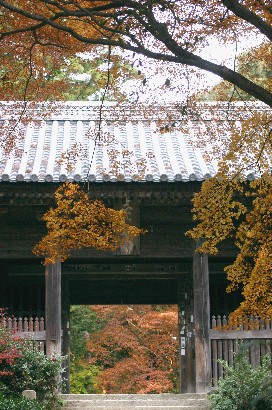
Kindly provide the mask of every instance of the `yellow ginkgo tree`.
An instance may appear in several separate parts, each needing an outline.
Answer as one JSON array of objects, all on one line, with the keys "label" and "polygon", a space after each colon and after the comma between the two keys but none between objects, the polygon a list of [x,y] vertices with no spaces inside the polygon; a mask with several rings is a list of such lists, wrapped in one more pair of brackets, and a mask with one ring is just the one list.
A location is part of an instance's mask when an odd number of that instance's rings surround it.
[{"label": "yellow ginkgo tree", "polygon": [[[235,243],[237,251],[235,260],[225,270],[229,281],[228,292],[238,289],[242,292],[243,300],[241,304],[231,316],[233,320],[250,315],[258,315],[265,319],[272,319],[272,172],[272,122],[271,111],[268,107],[241,103],[233,104],[230,100],[223,119],[222,114],[217,116],[214,121],[203,121],[201,125],[203,131],[199,138],[198,144],[206,151],[206,155],[215,160],[218,168],[216,176],[203,182],[200,191],[193,197],[193,217],[196,222],[195,227],[189,231],[188,235],[202,243],[198,250],[214,256],[218,252],[220,244],[227,240],[231,240]],[[269,81],[265,84],[270,87]]]},{"label": "yellow ginkgo tree", "polygon": [[237,256],[233,263],[225,268],[229,282],[228,292],[241,288],[243,301],[231,316],[234,321],[249,315],[258,315],[265,319],[272,317],[272,176],[268,172],[250,182],[240,178],[232,179],[218,176],[205,182],[201,190],[194,198],[194,219],[199,223],[188,234],[195,239],[202,238],[203,241],[198,251],[213,255],[218,252],[218,245],[226,239],[233,238],[237,249]]},{"label": "yellow ginkgo tree", "polygon": [[59,260],[64,261],[70,256],[71,251],[90,247],[100,250],[107,250],[114,251],[144,231],[134,226],[129,225],[126,221],[126,211],[107,208],[100,200],[93,200],[82,190],[78,184],[70,183],[66,183],[57,189],[55,193],[56,207],[48,210],[43,217],[47,228],[47,233],[34,248],[33,252],[38,256],[45,258],[45,264],[53,263]]}]

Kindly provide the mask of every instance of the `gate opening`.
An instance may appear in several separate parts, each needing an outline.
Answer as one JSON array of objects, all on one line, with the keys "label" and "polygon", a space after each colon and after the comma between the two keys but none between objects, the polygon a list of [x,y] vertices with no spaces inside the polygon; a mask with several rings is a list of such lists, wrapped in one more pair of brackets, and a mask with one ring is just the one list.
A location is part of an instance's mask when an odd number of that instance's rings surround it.
[{"label": "gate opening", "polygon": [[99,393],[112,394],[175,393],[179,393],[179,377],[178,312],[177,305],[77,305],[70,308],[71,336],[70,346],[71,354],[71,367],[70,392],[76,394],[90,394]]}]

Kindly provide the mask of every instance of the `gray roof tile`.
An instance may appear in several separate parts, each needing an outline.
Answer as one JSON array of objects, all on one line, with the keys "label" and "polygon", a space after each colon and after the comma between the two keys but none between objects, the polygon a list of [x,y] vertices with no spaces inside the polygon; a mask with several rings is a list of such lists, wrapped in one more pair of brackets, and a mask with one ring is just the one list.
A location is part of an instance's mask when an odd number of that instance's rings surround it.
[{"label": "gray roof tile", "polygon": [[[216,166],[205,161],[200,150],[192,147],[189,134],[179,132],[161,133],[155,131],[152,124],[139,115],[134,107],[134,116],[129,117],[126,121],[112,118],[108,115],[102,122],[99,137],[97,133],[99,129],[97,111],[97,104],[88,103],[72,104],[66,104],[64,109],[57,113],[48,110],[45,117],[33,114],[35,121],[28,122],[18,143],[16,151],[8,155],[0,151],[0,181],[23,182],[52,182],[77,181],[106,182],[110,181],[173,182],[201,181],[210,177],[216,173]],[[9,114],[5,114],[5,107],[3,103],[0,108],[1,116],[4,120],[9,121]]]}]

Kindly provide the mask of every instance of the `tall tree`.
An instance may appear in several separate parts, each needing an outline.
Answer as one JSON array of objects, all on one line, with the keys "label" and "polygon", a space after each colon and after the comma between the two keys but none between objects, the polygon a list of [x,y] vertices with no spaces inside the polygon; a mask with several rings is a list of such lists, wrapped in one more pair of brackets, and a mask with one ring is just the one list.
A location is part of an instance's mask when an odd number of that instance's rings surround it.
[{"label": "tall tree", "polygon": [[[251,80],[236,71],[223,65],[214,63],[207,58],[203,58],[198,54],[213,36],[222,41],[236,41],[239,36],[245,33],[260,34],[268,43],[272,39],[271,16],[271,4],[266,0],[254,1],[222,0],[210,1],[194,0],[165,0],[161,1],[147,0],[136,1],[132,0],[117,1],[113,0],[101,0],[97,1],[87,0],[74,1],[30,0],[0,0],[1,35],[0,33],[2,63],[6,68],[2,76],[4,81],[7,76],[12,76],[12,65],[19,59],[24,61],[23,69],[28,69],[29,75],[27,84],[38,79],[43,68],[45,59],[49,59],[56,65],[60,56],[89,51],[91,46],[102,45],[119,48],[143,55],[156,61],[161,61],[194,67],[212,73],[233,84],[260,101],[272,106],[272,97],[270,89]],[[265,59],[265,52],[258,58]]]},{"label": "tall tree", "polygon": [[219,249],[217,246],[229,238],[233,238],[237,247],[237,255],[233,263],[225,268],[230,283],[226,291],[230,292],[239,288],[244,298],[240,305],[231,315],[231,323],[236,324],[247,319],[248,315],[258,315],[265,319],[271,319],[272,315],[272,206],[272,175],[267,173],[253,181],[248,181],[244,178],[230,178],[220,175],[204,183],[199,193],[194,196],[194,216],[198,223],[196,227],[189,232],[190,236],[196,239],[202,238],[203,242],[198,251],[216,255]]}]

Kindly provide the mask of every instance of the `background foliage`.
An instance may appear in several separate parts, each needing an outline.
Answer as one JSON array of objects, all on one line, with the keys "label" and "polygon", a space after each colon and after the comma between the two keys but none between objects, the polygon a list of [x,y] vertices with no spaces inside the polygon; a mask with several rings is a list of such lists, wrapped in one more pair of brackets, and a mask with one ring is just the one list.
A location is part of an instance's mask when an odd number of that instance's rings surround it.
[{"label": "background foliage", "polygon": [[99,367],[91,364],[89,364],[90,355],[86,345],[91,334],[101,328],[102,324],[100,324],[96,314],[89,306],[71,306],[70,312],[71,330],[71,342],[70,346],[71,352],[71,372],[70,385],[71,393],[80,394],[100,393],[102,392],[97,383],[97,377],[101,371]]},{"label": "background foliage", "polygon": [[[72,354],[74,359],[72,367],[72,380],[71,384],[73,392],[112,393],[148,393],[177,392],[179,383],[178,362],[177,315],[176,307],[170,306],[128,305],[130,306],[111,306],[73,307],[71,323],[72,327]],[[80,334],[80,340],[84,340],[84,346],[73,341]],[[84,311],[88,314],[84,318],[80,316]],[[75,334],[73,334],[73,323],[75,327]],[[77,324],[74,322],[77,317]],[[81,387],[78,381],[82,382]]]}]

